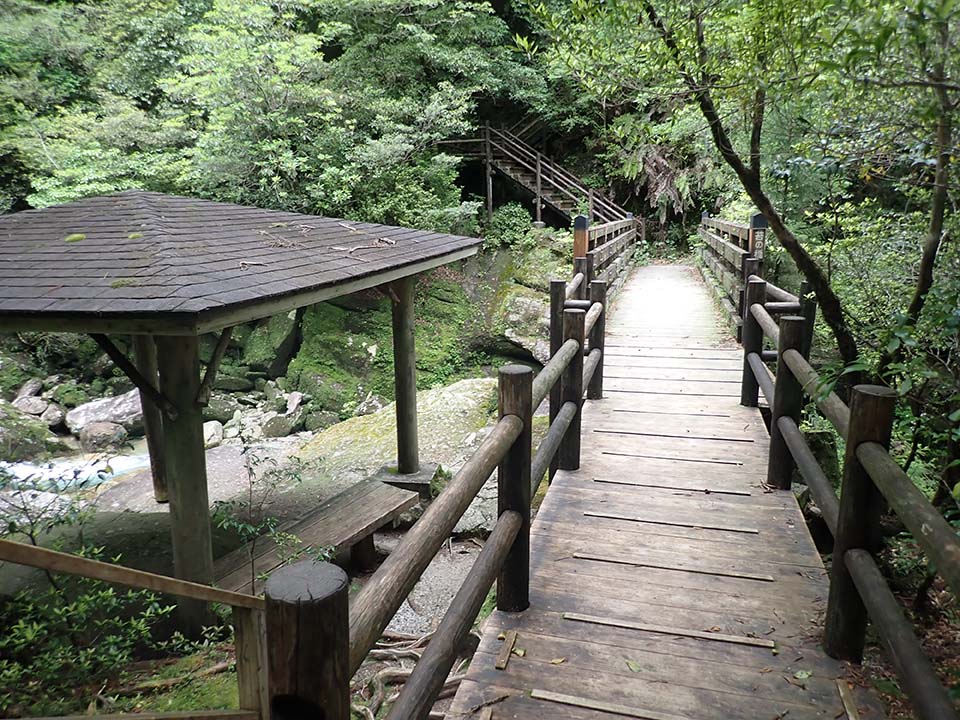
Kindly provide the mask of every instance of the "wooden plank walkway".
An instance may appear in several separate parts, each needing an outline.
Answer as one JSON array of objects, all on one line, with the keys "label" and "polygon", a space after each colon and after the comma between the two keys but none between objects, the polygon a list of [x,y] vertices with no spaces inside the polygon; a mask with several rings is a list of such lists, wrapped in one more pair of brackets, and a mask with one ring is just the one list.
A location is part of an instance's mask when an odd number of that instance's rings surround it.
[{"label": "wooden plank walkway", "polygon": [[[531,609],[519,614],[494,612],[484,625],[482,641],[446,718],[566,718],[586,720],[629,717],[656,720],[846,718],[838,684],[846,669],[819,650],[820,623],[827,596],[827,576],[792,493],[764,487],[768,437],[758,410],[739,406],[740,350],[731,340],[694,268],[653,265],[637,270],[616,299],[608,320],[604,399],[584,404],[581,470],[557,473],[532,526]],[[862,719],[884,717],[881,707],[870,696],[854,691]],[[496,669],[498,656],[509,659],[505,669]],[[514,634],[514,653],[505,654]]]}]

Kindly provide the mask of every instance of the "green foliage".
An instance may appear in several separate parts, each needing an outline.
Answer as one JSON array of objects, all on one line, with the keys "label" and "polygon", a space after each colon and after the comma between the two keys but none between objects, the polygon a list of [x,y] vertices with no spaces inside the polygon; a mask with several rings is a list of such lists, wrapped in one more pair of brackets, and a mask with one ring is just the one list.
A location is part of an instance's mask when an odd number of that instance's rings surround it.
[{"label": "green foliage", "polygon": [[486,244],[493,247],[518,245],[527,240],[531,233],[532,227],[532,218],[530,214],[520,203],[511,202],[498,207],[492,215],[492,219],[484,233]]}]

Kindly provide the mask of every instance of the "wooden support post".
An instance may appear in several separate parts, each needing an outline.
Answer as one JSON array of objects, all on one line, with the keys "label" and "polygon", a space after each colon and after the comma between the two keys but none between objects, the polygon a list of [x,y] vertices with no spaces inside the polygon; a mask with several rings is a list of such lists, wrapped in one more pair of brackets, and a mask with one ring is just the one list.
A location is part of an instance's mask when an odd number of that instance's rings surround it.
[{"label": "wooden support post", "polygon": [[741,388],[741,405],[748,407],[758,407],[759,386],[748,361],[748,354],[753,353],[761,354],[763,343],[763,332],[757,320],[750,311],[751,305],[757,303],[764,304],[766,292],[766,283],[761,280],[752,280],[747,283],[745,294],[742,330],[743,366]]},{"label": "wooden support post", "polygon": [[781,433],[778,422],[781,417],[790,417],[798,426],[803,405],[803,387],[783,360],[783,353],[790,349],[799,349],[802,343],[804,330],[804,318],[796,316],[782,316],[779,322],[779,335],[778,358],[774,399],[772,404],[770,426],[770,441],[768,459],[767,482],[770,486],[785,490],[791,488],[793,469],[795,465],[792,455]]},{"label": "wooden support post", "polygon": [[573,227],[574,244],[573,253],[574,259],[578,258],[585,257],[588,251],[588,219],[582,215],[578,215],[574,218]]},{"label": "wooden support post", "polygon": [[894,390],[881,386],[859,385],[853,388],[851,395],[849,428],[847,434],[837,529],[834,535],[834,546],[824,640],[825,651],[832,657],[857,662],[862,660],[867,616],[865,608],[844,560],[844,554],[851,549],[877,550],[880,544],[880,521],[884,502],[883,497],[858,459],[855,449],[864,442],[872,442],[889,447],[893,417],[897,396]]},{"label": "wooden support post", "polygon": [[[550,285],[550,355],[551,359],[560,349],[563,342],[563,317],[565,302],[566,281],[560,280],[551,280]],[[561,382],[556,382],[549,392],[549,418],[551,425],[556,418],[562,404],[561,399]],[[551,481],[558,467],[558,460],[556,453],[550,463],[549,478]]]},{"label": "wooden support post", "polygon": [[266,642],[264,620],[264,613],[259,610],[233,606],[232,612],[239,704],[240,710],[252,710],[258,713],[262,720],[269,720],[269,699],[267,675]]},{"label": "wooden support post", "polygon": [[497,581],[497,609],[509,612],[520,612],[529,607],[529,547],[531,484],[530,480],[532,451],[532,371],[529,367],[520,365],[508,365],[499,370],[499,416],[512,415],[519,417],[523,423],[523,429],[503,458],[498,467],[498,516],[510,510],[521,514],[522,525],[502,566]]},{"label": "wooden support post", "polygon": [[542,154],[538,151],[536,155],[536,196],[535,200],[536,204],[535,211],[535,219],[538,223],[542,221]]},{"label": "wooden support post", "polygon": [[[155,337],[162,394],[171,402],[176,411],[174,418],[166,417],[163,424],[163,454],[167,480],[174,566],[174,573],[177,578],[210,585],[214,581],[209,503],[201,411],[196,401],[200,385],[199,343],[196,336],[159,336]],[[203,627],[213,620],[207,603],[193,600],[181,599],[178,603],[178,612],[184,631],[193,637],[199,637]]]},{"label": "wooden support post", "polygon": [[392,283],[393,294],[392,305],[392,320],[397,433],[398,472],[402,474],[415,473],[419,471],[416,377],[414,298],[414,277],[406,277]]},{"label": "wooden support post", "polygon": [[581,300],[586,300],[588,291],[588,282],[587,277],[588,269],[586,257],[579,257],[574,259],[574,275],[583,274],[583,280],[578,287],[572,299]]},{"label": "wooden support post", "polygon": [[596,349],[601,350],[600,360],[587,389],[587,398],[594,400],[603,398],[603,385],[605,330],[605,322],[607,311],[606,299],[607,287],[606,282],[593,280],[590,285],[590,299],[592,303],[601,303],[604,307],[603,311],[591,330],[589,341],[589,347],[591,352]]},{"label": "wooden support post", "polygon": [[588,252],[585,258],[585,269],[584,282],[581,287],[584,295],[584,299],[589,299],[589,285],[594,279],[594,271],[595,257],[592,252]]},{"label": "wooden support post", "polygon": [[[144,429],[150,463],[155,502],[164,503],[168,502],[168,493],[163,450],[161,409],[142,390],[139,395],[143,415]],[[141,375],[156,388],[159,388],[159,378],[156,347],[153,336],[148,335],[133,335],[133,347],[136,367]]]},{"label": "wooden support post", "polygon": [[488,225],[492,222],[493,214],[493,170],[492,145],[489,124],[485,124],[484,129],[485,167],[486,210],[487,221]]},{"label": "wooden support post", "polygon": [[751,276],[755,275],[759,276],[759,261],[755,258],[748,255],[742,256],[741,267],[742,276],[741,281],[741,288],[738,294],[738,303],[737,310],[741,318],[743,317],[743,301],[746,290],[746,286]]},{"label": "wooden support post", "polygon": [[800,350],[801,354],[808,359],[812,348],[816,319],[817,303],[816,299],[812,295],[812,290],[808,281],[804,280],[801,284],[800,289],[800,297],[801,309],[800,313],[804,318],[804,332]]},{"label": "wooden support post", "polygon": [[349,581],[345,572],[333,564],[304,561],[278,569],[271,574],[265,586],[270,716],[273,720],[350,720],[350,697],[348,593]]},{"label": "wooden support post", "polygon": [[585,311],[577,309],[566,309],[563,318],[563,342],[574,338],[580,345],[581,351],[576,353],[561,376],[561,403],[574,402],[577,406],[577,411],[558,450],[558,468],[565,470],[578,470],[580,465],[581,427],[581,410],[583,394],[582,378],[583,370],[583,353],[585,322]]},{"label": "wooden support post", "polygon": [[593,222],[595,218],[594,209],[595,205],[594,198],[594,192],[591,188],[588,191],[588,219]]}]

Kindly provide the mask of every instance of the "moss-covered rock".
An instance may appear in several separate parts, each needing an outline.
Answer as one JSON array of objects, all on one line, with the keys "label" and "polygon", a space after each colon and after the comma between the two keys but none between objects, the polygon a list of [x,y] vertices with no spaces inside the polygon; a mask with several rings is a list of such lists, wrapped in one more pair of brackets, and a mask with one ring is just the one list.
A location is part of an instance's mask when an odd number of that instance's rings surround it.
[{"label": "moss-covered rock", "polygon": [[[480,438],[479,431],[494,417],[496,402],[496,380],[483,378],[462,380],[449,386],[418,392],[420,455],[422,462],[435,462],[455,472],[475,450]],[[392,403],[376,413],[350,419],[327,428],[303,445],[297,454],[302,461],[311,461],[313,479],[308,481],[346,486],[368,477],[385,464],[396,460],[396,430],[395,407]]]},{"label": "moss-covered rock", "polygon": [[517,349],[524,351],[541,363],[549,361],[549,298],[544,294],[518,284],[512,283],[502,286],[493,311],[490,330],[492,337],[505,346],[511,345]]},{"label": "moss-covered rock", "polygon": [[18,461],[47,456],[69,451],[68,447],[55,435],[51,433],[46,423],[38,418],[22,413],[5,400],[0,400],[0,460],[9,461]]},{"label": "moss-covered rock", "polygon": [[289,313],[273,316],[257,324],[247,339],[243,350],[242,363],[255,370],[264,371],[271,377],[277,377],[285,373],[292,357],[300,342],[300,324],[302,311],[291,311]]}]

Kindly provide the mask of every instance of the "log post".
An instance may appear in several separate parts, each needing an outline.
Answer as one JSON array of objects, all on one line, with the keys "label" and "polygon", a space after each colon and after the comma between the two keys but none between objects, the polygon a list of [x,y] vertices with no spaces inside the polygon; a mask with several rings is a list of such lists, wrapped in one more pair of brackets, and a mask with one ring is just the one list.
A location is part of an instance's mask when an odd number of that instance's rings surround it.
[{"label": "log post", "polygon": [[579,343],[581,350],[575,354],[561,376],[561,403],[574,402],[578,408],[558,450],[558,468],[565,470],[578,470],[580,465],[581,427],[581,410],[583,394],[582,378],[583,372],[583,353],[585,322],[585,311],[578,309],[566,309],[563,318],[563,340],[574,339]]},{"label": "log post", "polygon": [[804,358],[809,359],[814,336],[817,307],[817,301],[812,295],[812,290],[808,281],[804,280],[801,284],[800,291],[800,299],[801,309],[800,313],[804,318],[804,333],[800,351]]},{"label": "log post", "polygon": [[791,417],[798,425],[803,405],[803,388],[784,361],[783,354],[790,349],[799,349],[802,345],[804,329],[804,318],[796,316],[782,316],[779,322],[779,340],[775,390],[770,419],[770,441],[768,459],[767,482],[770,486],[786,490],[791,488],[794,459],[781,433],[778,423],[780,417]]},{"label": "log post", "polygon": [[520,365],[508,365],[499,370],[499,416],[512,415],[519,417],[523,423],[523,430],[505,454],[498,467],[498,515],[511,511],[517,511],[521,516],[523,523],[501,568],[497,582],[497,609],[509,612],[519,612],[529,608],[529,544],[531,489],[532,388],[533,373],[529,367]]},{"label": "log post", "polygon": [[[559,350],[563,343],[563,320],[566,286],[566,282],[562,280],[551,280],[550,285],[550,355],[551,359]],[[561,399],[561,383],[557,381],[551,389],[549,395],[549,418],[551,425],[556,418],[562,404]],[[558,459],[555,453],[550,465],[548,479],[552,480],[558,466]]]},{"label": "log post", "polygon": [[[200,381],[199,343],[196,336],[159,336],[155,336],[160,382],[160,390],[175,407],[177,416],[165,418],[163,425],[163,455],[167,478],[174,572],[177,578],[209,585],[214,581],[209,503],[201,409],[196,402]],[[206,602],[181,598],[178,602],[178,615],[185,633],[193,637],[199,637],[204,626],[212,623],[212,615]]]},{"label": "log post", "polygon": [[573,225],[573,234],[574,242],[573,255],[575,259],[586,256],[588,249],[588,219],[582,215],[578,215],[574,218]]},{"label": "log post", "polygon": [[592,189],[588,189],[588,220],[593,221],[595,216],[594,213],[595,202],[594,199],[594,192]]},{"label": "log post", "polygon": [[582,257],[578,257],[574,259],[574,276],[579,273],[583,275],[583,279],[576,292],[574,299],[583,300],[587,300],[588,287],[590,281],[588,277],[589,269],[587,256]]},{"label": "log post", "polygon": [[272,720],[350,720],[350,697],[348,595],[349,581],[345,572],[333,564],[304,561],[275,570],[268,579],[265,587],[269,701]]},{"label": "log post", "polygon": [[590,285],[590,302],[603,304],[603,311],[592,328],[589,338],[589,348],[591,352],[597,348],[601,353],[598,364],[587,389],[587,398],[594,400],[603,398],[603,379],[605,343],[605,321],[607,313],[607,282],[593,280]]},{"label": "log post", "polygon": [[[155,502],[164,503],[168,502],[168,492],[163,451],[162,428],[162,413],[155,403],[141,391],[139,397],[143,415],[144,429],[150,463]],[[156,347],[153,336],[147,335],[133,335],[132,339],[136,367],[142,376],[155,387],[159,389],[159,378]]]},{"label": "log post", "polygon": [[264,615],[263,611],[233,606],[232,612],[239,704],[240,710],[251,710],[257,712],[261,720],[269,720],[269,702]]},{"label": "log post", "polygon": [[403,474],[415,473],[419,471],[416,375],[414,300],[414,277],[406,277],[392,283],[392,319],[397,433],[398,473]]},{"label": "log post", "polygon": [[766,282],[762,280],[752,280],[747,282],[743,306],[742,342],[743,352],[743,366],[741,388],[741,405],[748,407],[757,407],[759,398],[759,386],[748,361],[749,353],[761,354],[763,345],[763,332],[758,322],[750,310],[751,305],[756,303],[763,304],[765,300],[766,290]]},{"label": "log post", "polygon": [[825,651],[832,657],[857,662],[862,660],[867,617],[865,608],[844,560],[845,553],[852,549],[864,549],[873,553],[880,546],[880,521],[884,502],[883,497],[858,459],[855,451],[861,443],[874,442],[889,448],[893,417],[897,396],[894,390],[882,386],[859,385],[854,387],[851,394],[850,415],[841,485],[841,497],[834,546],[824,640]]}]

